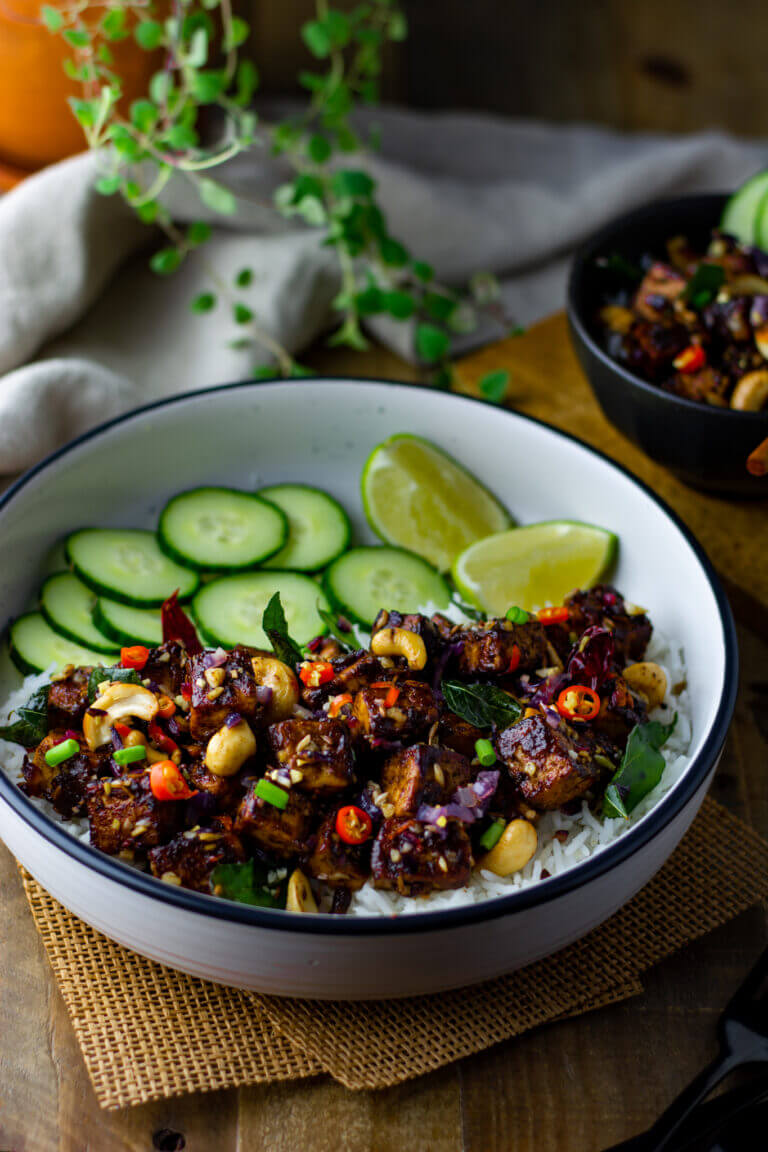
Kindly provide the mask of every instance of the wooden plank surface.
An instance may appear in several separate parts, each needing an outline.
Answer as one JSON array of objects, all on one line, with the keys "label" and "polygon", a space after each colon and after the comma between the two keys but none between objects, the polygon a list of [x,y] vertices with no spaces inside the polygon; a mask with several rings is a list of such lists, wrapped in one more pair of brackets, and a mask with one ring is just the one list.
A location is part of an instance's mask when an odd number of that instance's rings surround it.
[{"label": "wooden plank surface", "polygon": [[[756,908],[659,967],[647,977],[645,994],[625,1004],[545,1028],[416,1081],[379,1093],[350,1093],[328,1079],[203,1095],[106,1114],[98,1110],[63,1005],[41,951],[11,854],[0,845],[0,1152],[151,1152],[154,1134],[166,1129],[183,1135],[188,1152],[290,1152],[299,1149],[327,1152],[595,1152],[648,1124],[713,1051],[715,1020],[729,994],[766,942],[765,910]],[[768,837],[768,793],[764,785],[768,753],[768,633],[747,599],[735,606],[741,619],[742,678],[735,722],[714,787],[714,795]],[[516,340],[509,355],[515,376],[513,401],[523,408],[561,403],[549,418],[624,455],[625,462],[642,473],[646,467],[607,426],[580,427],[591,401],[563,344],[562,320],[554,319]],[[316,349],[310,358],[318,371],[416,380],[420,373],[379,349],[361,358],[336,350]],[[728,533],[709,526],[712,557],[744,584]],[[699,497],[676,491],[673,481],[661,476],[663,495],[685,503],[686,515],[706,526],[710,516],[697,513]],[[725,505],[734,536],[746,530],[739,506]],[[461,376],[465,388],[483,362],[475,361]],[[573,402],[557,401],[557,381]]]}]

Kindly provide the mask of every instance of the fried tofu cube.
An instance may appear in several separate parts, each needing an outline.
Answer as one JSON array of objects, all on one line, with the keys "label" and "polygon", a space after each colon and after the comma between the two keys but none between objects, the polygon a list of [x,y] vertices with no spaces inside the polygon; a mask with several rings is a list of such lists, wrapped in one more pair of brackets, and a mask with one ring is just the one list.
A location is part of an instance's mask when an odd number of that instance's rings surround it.
[{"label": "fried tofu cube", "polygon": [[464,756],[447,748],[425,744],[418,744],[397,753],[386,762],[382,770],[381,783],[397,816],[415,815],[421,804],[438,805],[449,803],[457,789],[469,783],[471,779],[471,768],[469,760]]},{"label": "fried tofu cube", "polygon": [[192,691],[190,717],[190,733],[194,740],[205,741],[220,729],[231,713],[237,713],[254,726],[263,714],[264,705],[260,700],[252,664],[252,651],[239,645],[227,653],[224,660],[219,650],[206,650],[188,660]]},{"label": "fried tofu cube", "polygon": [[425,824],[409,817],[394,817],[384,821],[373,845],[371,865],[375,887],[395,891],[405,896],[423,895],[435,891],[457,888],[467,885],[473,863],[471,842],[464,826],[460,821],[449,819],[443,828]]},{"label": "fried tofu cube", "polygon": [[471,760],[475,755],[475,745],[478,739],[483,738],[484,733],[464,719],[449,711],[443,711],[440,716],[437,732],[437,742],[442,746],[460,753]]},{"label": "fried tofu cube", "polygon": [[148,678],[158,690],[172,699],[180,693],[182,685],[188,674],[188,660],[186,650],[177,641],[170,641],[151,649],[148,660],[140,674],[142,678]]},{"label": "fried tofu cube", "polygon": [[220,807],[225,809],[233,805],[242,791],[239,775],[229,776],[220,776],[209,771],[205,766],[204,757],[197,756],[185,765],[185,772],[191,788],[207,793],[215,797]]},{"label": "fried tofu cube", "polygon": [[610,585],[598,585],[588,590],[575,592],[565,601],[570,613],[570,628],[576,630],[580,636],[588,627],[597,626],[605,628],[611,632],[616,657],[623,662],[642,661],[652,633],[652,626],[644,610],[628,605],[621,594]]},{"label": "fried tofu cube", "polygon": [[361,845],[351,845],[344,842],[339,836],[336,830],[336,812],[324,819],[316,835],[315,847],[306,864],[306,870],[310,876],[323,881],[333,888],[342,888],[352,891],[359,889],[364,884],[369,872],[368,865],[371,846],[370,841]]},{"label": "fried tofu cube", "polygon": [[544,716],[540,714],[523,720],[501,732],[496,741],[497,754],[506,766],[517,793],[530,807],[540,810],[556,809],[582,796],[596,784],[601,774],[601,768],[594,760],[594,743],[588,733],[577,733],[563,721],[558,727],[552,727]]},{"label": "fried tofu cube", "polygon": [[225,863],[244,862],[245,854],[240,837],[224,827],[215,826],[210,828],[197,828],[183,832],[165,845],[154,848],[148,853],[148,859],[153,875],[168,883],[203,892],[211,892],[211,874],[218,865]]},{"label": "fried tofu cube", "polygon": [[[388,672],[377,656],[366,650],[360,650],[329,659],[335,672],[333,678],[319,687],[312,687],[301,683],[301,697],[303,705],[313,710],[321,708],[325,702],[334,696],[348,693],[353,695],[365,685],[386,679]],[[317,653],[317,659],[328,659]]]},{"label": "fried tofu cube", "polygon": [[617,675],[602,682],[599,691],[601,702],[600,710],[592,723],[595,733],[604,738],[621,751],[625,749],[632,727],[647,722],[647,706],[643,699],[632,692],[623,676]]},{"label": "fried tofu cube", "polygon": [[490,620],[462,630],[455,634],[454,640],[461,644],[458,656],[459,673],[469,676],[482,676],[529,672],[551,665],[552,659],[549,653],[545,629],[542,623],[532,618],[523,624],[515,624],[506,620]]},{"label": "fried tofu cube", "polygon": [[297,720],[283,721],[270,726],[266,734],[275,760],[280,769],[286,773],[293,787],[300,791],[326,794],[340,791],[354,782],[354,765],[349,728],[339,720]]},{"label": "fried tofu cube", "polygon": [[246,835],[263,850],[283,858],[294,856],[308,851],[315,814],[315,804],[312,797],[293,788],[283,789],[288,797],[286,807],[282,809],[256,796],[255,789],[251,789],[240,804],[235,822],[235,831]]},{"label": "fried tofu cube", "polygon": [[65,732],[59,729],[49,733],[36,748],[25,756],[22,770],[24,778],[21,788],[28,795],[48,800],[59,814],[67,818],[82,815],[86,809],[87,789],[90,782],[97,778],[101,766],[109,761],[109,757],[92,752],[82,743],[78,753],[55,766],[48,765],[44,756],[51,748],[65,739]]},{"label": "fried tofu cube", "polygon": [[438,718],[438,711],[434,695],[429,685],[420,681],[406,680],[397,683],[377,682],[361,689],[354,698],[353,713],[358,723],[360,732],[373,748],[384,747],[390,743],[409,744],[424,738]]},{"label": "fried tofu cube", "polygon": [[48,728],[77,729],[81,727],[84,714],[88,706],[88,682],[92,669],[88,667],[77,667],[64,679],[51,681],[48,697]]},{"label": "fried tofu cube", "polygon": [[179,805],[171,801],[157,801],[151,791],[148,771],[127,773],[118,778],[100,778],[89,785],[87,803],[91,841],[96,848],[110,855],[128,851],[138,854],[166,842],[177,829],[179,817]]}]

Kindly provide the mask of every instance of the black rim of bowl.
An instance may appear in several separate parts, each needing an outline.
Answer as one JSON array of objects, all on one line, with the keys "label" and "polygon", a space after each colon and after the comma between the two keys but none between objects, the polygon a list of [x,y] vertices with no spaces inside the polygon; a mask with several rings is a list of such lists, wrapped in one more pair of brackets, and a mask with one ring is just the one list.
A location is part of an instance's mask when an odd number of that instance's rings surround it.
[{"label": "black rim of bowl", "polygon": [[603,366],[619,375],[624,381],[658,401],[660,405],[669,404],[685,411],[709,414],[715,413],[717,418],[754,423],[760,436],[761,427],[768,427],[768,410],[759,412],[747,412],[726,408],[715,408],[665,391],[632,372],[610,356],[591,334],[584,311],[588,302],[583,283],[588,267],[604,249],[620,245],[620,234],[647,220],[651,220],[660,213],[681,211],[694,205],[704,207],[711,206],[714,212],[723,207],[728,197],[726,193],[709,193],[656,201],[638,208],[627,214],[616,218],[590,237],[577,251],[573,259],[567,287],[567,308],[569,320],[580,338],[592,354]]},{"label": "black rim of bowl", "polygon": [[[699,754],[691,761],[682,780],[635,826],[595,855],[552,878],[511,894],[455,908],[389,917],[302,916],[277,909],[261,909],[168,885],[76,839],[46,814],[36,808],[4,772],[0,770],[0,797],[43,838],[92,870],[147,897],[207,917],[273,930],[338,936],[387,935],[440,930],[490,920],[550,902],[607,873],[650,842],[682,811],[706,778],[722,749],[735,705],[738,668],[737,640],[732,612],[719,579],[704,550],[675,512],[639,479],[613,459],[574,436],[533,417],[500,408],[486,401],[453,393],[441,394],[449,403],[479,405],[493,409],[499,419],[523,420],[544,428],[600,458],[633,482],[677,527],[696,556],[714,593],[723,634],[725,654],[724,687],[710,732]],[[0,498],[0,513],[33,478],[67,453],[114,428],[151,412],[219,392],[250,388],[289,387],[295,382],[274,378],[267,380],[237,382],[184,393],[142,406],[93,428],[52,453],[26,472]],[[392,380],[313,376],[301,378],[294,383],[325,383],[357,385],[383,385],[389,388],[435,393],[431,386]]]}]

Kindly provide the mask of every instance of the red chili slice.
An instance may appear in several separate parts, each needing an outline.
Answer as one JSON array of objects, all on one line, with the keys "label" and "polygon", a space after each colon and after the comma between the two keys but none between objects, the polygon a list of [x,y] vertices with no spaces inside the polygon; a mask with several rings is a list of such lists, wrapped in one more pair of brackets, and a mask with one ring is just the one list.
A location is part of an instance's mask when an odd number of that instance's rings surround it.
[{"label": "red chili slice", "polygon": [[578,722],[584,722],[594,719],[600,711],[601,699],[597,692],[589,686],[577,684],[562,690],[557,699],[556,705],[560,714],[566,718]]},{"label": "red chili slice", "polygon": [[336,830],[339,836],[345,843],[353,845],[362,844],[370,837],[372,830],[372,820],[365,811],[355,805],[347,805],[338,810],[336,818]]},{"label": "red chili slice", "polygon": [[541,609],[537,612],[537,617],[539,621],[545,625],[564,623],[568,621],[570,613],[568,608],[564,606],[557,606],[553,607],[548,607]]}]

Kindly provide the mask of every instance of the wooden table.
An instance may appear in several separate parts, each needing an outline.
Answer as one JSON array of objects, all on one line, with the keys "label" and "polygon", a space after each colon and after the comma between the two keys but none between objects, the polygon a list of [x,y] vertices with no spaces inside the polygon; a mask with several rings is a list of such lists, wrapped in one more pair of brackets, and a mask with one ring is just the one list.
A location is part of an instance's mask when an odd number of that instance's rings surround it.
[{"label": "wooden table", "polygon": [[[189,1152],[448,1152],[595,1152],[647,1125],[713,1052],[715,1020],[729,994],[767,941],[765,908],[757,907],[655,969],[645,978],[645,994],[627,1003],[542,1029],[403,1086],[378,1093],[351,1093],[329,1079],[188,1097],[111,1114],[98,1110],[68,1019],[31,920],[13,859],[0,845],[0,1152],[151,1152],[154,1134],[166,1128],[183,1134]],[[513,372],[511,403],[589,438],[654,484],[698,533],[728,581],[739,623],[742,664],[737,715],[713,789],[714,795],[768,837],[768,517],[765,506],[734,505],[691,493],[654,466],[601,420],[567,345],[562,318],[557,317],[494,352],[474,357],[461,368],[459,387],[471,391],[478,373],[506,361]],[[362,357],[317,348],[310,359],[318,371],[416,380],[417,371],[378,349]]]}]

